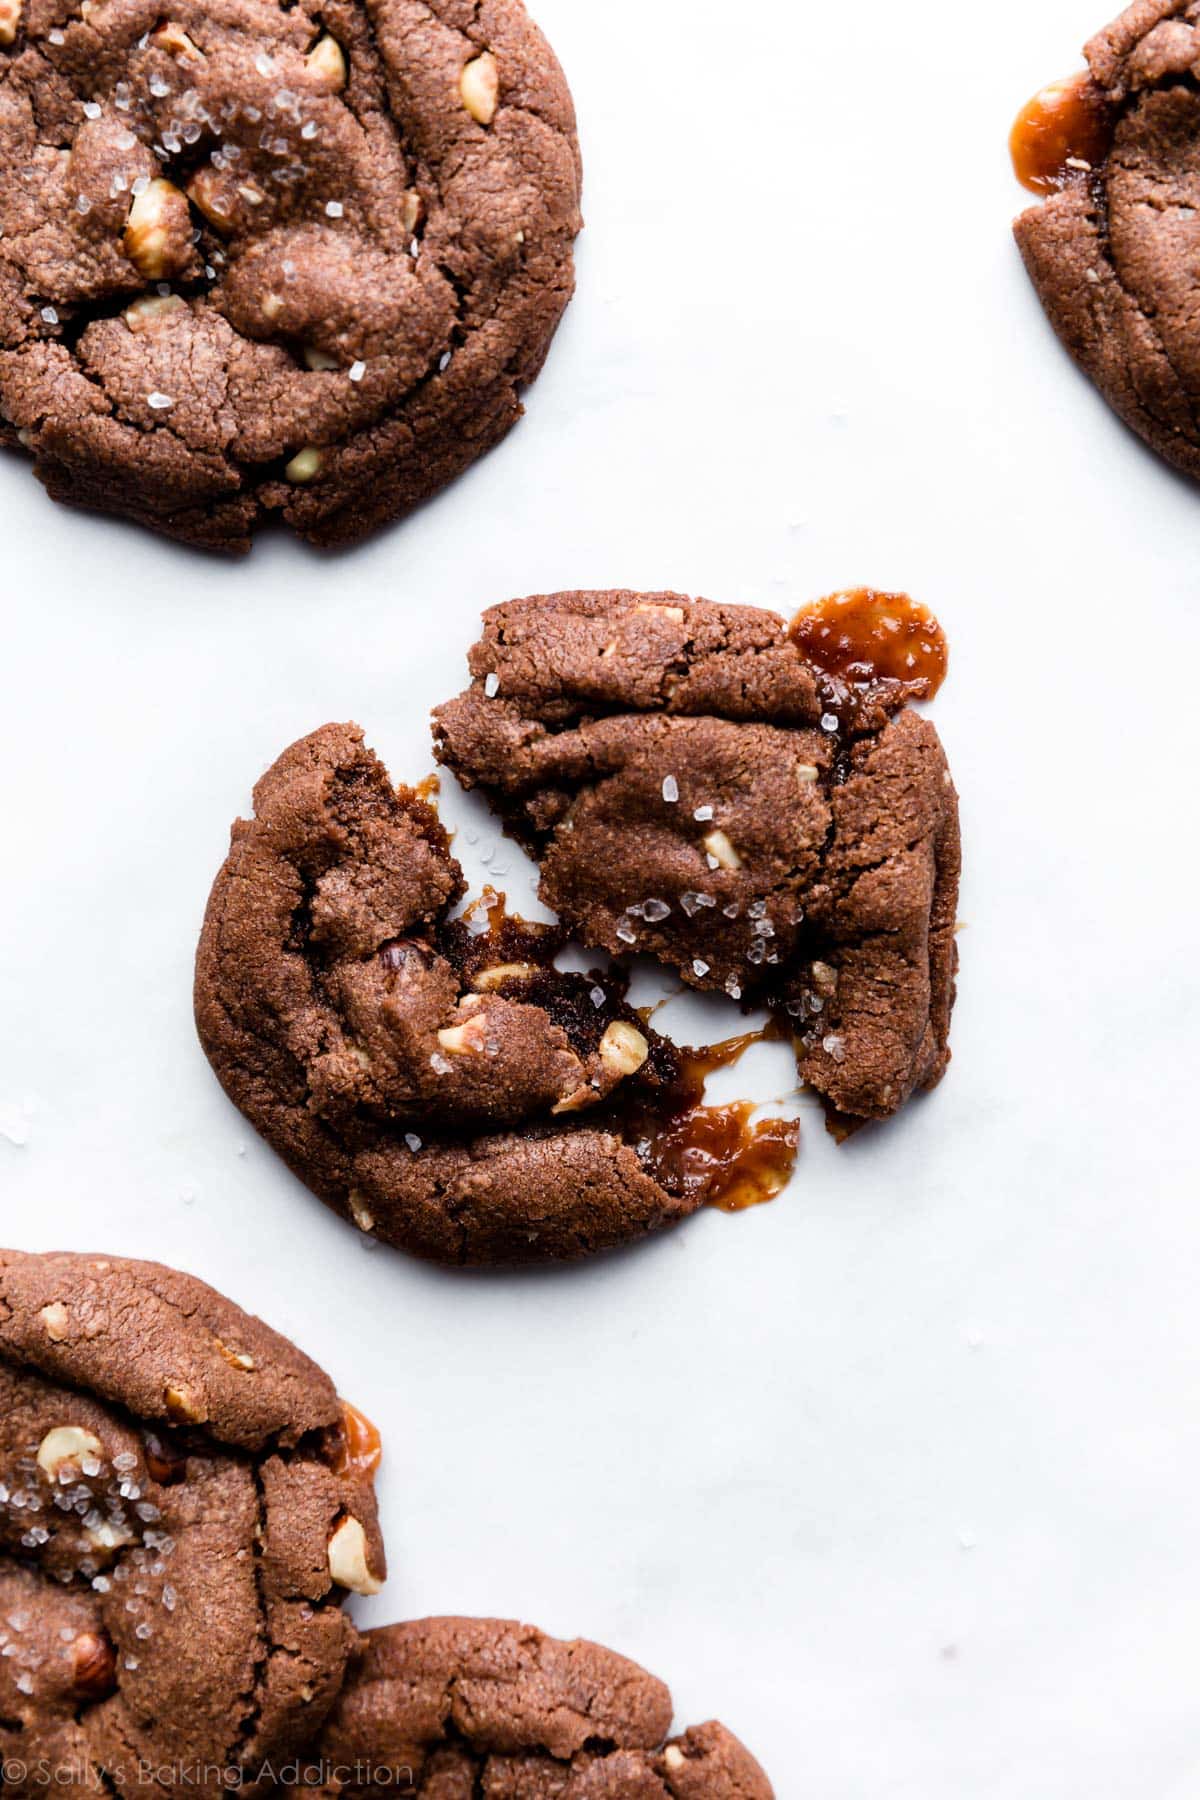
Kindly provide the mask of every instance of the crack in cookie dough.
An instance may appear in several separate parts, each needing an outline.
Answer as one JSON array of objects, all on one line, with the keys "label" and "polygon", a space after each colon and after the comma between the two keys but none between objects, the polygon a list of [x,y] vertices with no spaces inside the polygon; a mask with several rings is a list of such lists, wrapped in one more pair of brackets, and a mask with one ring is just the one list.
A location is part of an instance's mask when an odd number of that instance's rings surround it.
[{"label": "crack in cookie dough", "polygon": [[309,1759],[329,1796],[345,1791],[414,1793],[434,1800],[621,1800],[774,1800],[771,1784],[752,1756],[724,1726],[712,1722],[671,1737],[672,1701],[666,1686],[626,1658],[586,1641],[563,1642],[516,1622],[437,1617],[367,1632],[335,1712]]},{"label": "crack in cookie dough", "polygon": [[[1060,190],[1019,217],[1014,229],[1024,262],[1055,331],[1071,354],[1124,421],[1171,464],[1200,478],[1200,293],[1194,272],[1200,236],[1200,6],[1193,0],[1138,0],[1085,48],[1089,76],[1073,86],[1090,104],[1094,140],[1096,109],[1103,109],[1104,140],[1086,156],[1067,156],[1040,184]],[[1049,95],[1070,97],[1072,84],[1062,84]]]},{"label": "crack in cookie dough", "polygon": [[197,957],[195,1003],[200,1039],[227,1094],[308,1186],[364,1232],[441,1263],[524,1262],[567,1258],[614,1246],[681,1219],[705,1202],[713,1177],[696,1175],[669,1133],[699,1098],[678,1053],[624,1003],[624,978],[562,974],[552,966],[565,934],[503,916],[502,904],[450,917],[466,886],[435,812],[412,788],[394,788],[357,727],[329,725],[286,750],[254,790],[255,817],[234,826],[230,853],[211,894]]},{"label": "crack in cookie dough", "polygon": [[957,799],[935,729],[903,703],[931,689],[914,665],[914,677],[846,681],[813,664],[798,639],[775,614],[666,594],[570,593],[503,604],[485,615],[484,634],[469,656],[473,685],[435,713],[438,756],[467,787],[478,786],[541,865],[540,896],[582,942],[619,956],[638,951],[671,965],[689,985],[772,1007],[795,1037],[801,1075],[823,1096],[839,1130],[895,1111],[915,1089],[933,1087],[946,1068],[956,960],[954,933],[959,867]]},{"label": "crack in cookie dough", "polygon": [[6,1792],[38,1791],[40,1769],[73,1771],[75,1782],[125,1795],[148,1784],[139,1768],[251,1771],[319,1728],[337,1695],[357,1634],[339,1604],[345,1592],[330,1548],[347,1519],[359,1521],[365,1547],[363,1591],[374,1591],[384,1572],[369,1461],[352,1452],[362,1442],[361,1417],[343,1406],[325,1375],[290,1344],[199,1282],[158,1265],[91,1256],[0,1251],[0,1748]]},{"label": "crack in cookie dough", "polygon": [[556,60],[517,0],[300,0],[171,0],[0,0],[0,129],[9,171],[0,190],[0,440],[25,447],[54,497],[123,514],[188,543],[245,551],[257,522],[276,514],[316,544],[348,543],[418,504],[495,443],[521,413],[519,390],[536,376],[573,287],[572,243],[580,226],[578,153],[571,100]]}]

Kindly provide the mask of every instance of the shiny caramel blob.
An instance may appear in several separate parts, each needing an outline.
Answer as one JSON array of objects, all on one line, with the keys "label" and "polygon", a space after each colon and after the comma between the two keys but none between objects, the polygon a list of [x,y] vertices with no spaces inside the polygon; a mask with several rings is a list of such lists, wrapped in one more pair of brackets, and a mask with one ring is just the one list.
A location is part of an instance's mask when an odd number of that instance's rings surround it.
[{"label": "shiny caramel blob", "polygon": [[656,1177],[673,1191],[693,1195],[702,1190],[705,1203],[733,1213],[772,1200],[785,1187],[793,1171],[799,1143],[799,1124],[775,1118],[752,1123],[755,1103],[739,1102],[721,1106],[703,1105],[704,1079],[716,1069],[735,1065],[752,1045],[780,1035],[773,1023],[762,1030],[739,1035],[700,1050],[684,1053],[670,1116],[648,1129],[646,1159]]},{"label": "shiny caramel blob", "polygon": [[342,1426],[339,1457],[336,1466],[337,1473],[341,1475],[353,1473],[369,1477],[374,1475],[382,1460],[382,1443],[378,1429],[364,1414],[351,1404],[342,1400]]},{"label": "shiny caramel blob", "polygon": [[791,623],[790,635],[811,665],[847,688],[868,690],[895,685],[912,699],[931,700],[943,683],[948,665],[948,648],[944,632],[929,609],[905,595],[864,588],[832,594],[798,613]]},{"label": "shiny caramel blob", "polygon": [[1010,133],[1010,150],[1017,179],[1028,189],[1042,195],[1060,191],[1074,179],[1083,178],[1105,160],[1112,142],[1113,108],[1105,95],[1085,71],[1041,89],[1020,112]]}]

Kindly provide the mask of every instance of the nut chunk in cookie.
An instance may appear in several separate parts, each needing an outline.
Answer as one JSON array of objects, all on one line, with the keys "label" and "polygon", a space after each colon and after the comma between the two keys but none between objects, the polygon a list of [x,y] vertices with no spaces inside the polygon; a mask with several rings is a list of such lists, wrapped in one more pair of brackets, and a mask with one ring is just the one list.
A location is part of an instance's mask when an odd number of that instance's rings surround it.
[{"label": "nut chunk in cookie", "polygon": [[82,0],[0,0],[0,142],[9,174],[0,184],[0,442],[25,446],[54,498],[127,516],[185,542],[242,552],[259,522],[277,515],[315,544],[350,543],[436,492],[502,437],[522,412],[520,390],[537,375],[573,288],[573,242],[579,228],[580,169],[572,101],[554,56],[518,0],[297,0]]},{"label": "nut chunk in cookie", "polygon": [[1195,397],[1200,386],[1200,121],[1200,5],[1190,0],[1138,0],[1086,45],[1086,71],[1041,90],[1019,116],[1012,134],[1013,163],[1022,182],[1045,198],[1020,216],[1014,225],[1018,246],[1046,313],[1061,341],[1125,423],[1179,470],[1200,479],[1200,424]]},{"label": "nut chunk in cookie", "polygon": [[159,1265],[86,1255],[0,1252],[0,1748],[5,1792],[64,1784],[127,1795],[153,1783],[145,1769],[177,1772],[172,1785],[227,1786],[320,1728],[339,1690],[357,1634],[340,1606],[346,1591],[376,1592],[386,1572],[371,1483],[379,1443],[361,1415],[343,1405],[325,1374],[269,1328],[198,1281]]},{"label": "nut chunk in cookie", "polygon": [[621,1244],[685,1217],[710,1197],[710,1176],[679,1150],[677,1129],[696,1101],[681,1059],[624,1001],[623,981],[561,973],[553,965],[563,934],[502,916],[502,903],[452,918],[465,884],[435,812],[412,788],[394,788],[357,727],[329,725],[289,748],[257,784],[254,819],[235,824],[230,852],[211,893],[197,958],[194,1006],[202,1044],[227,1094],[305,1183],[362,1231],[444,1264],[560,1260]]},{"label": "nut chunk in cookie", "polygon": [[795,1036],[801,1074],[824,1098],[838,1129],[893,1113],[915,1089],[934,1086],[946,1067],[954,982],[959,843],[955,792],[936,731],[903,703],[932,695],[944,669],[944,642],[934,620],[902,598],[865,590],[832,598],[789,626],[773,613],[662,594],[570,593],[513,602],[490,610],[470,659],[473,685],[435,713],[439,757],[467,787],[480,787],[541,864],[541,896],[580,940],[618,956],[633,951],[659,958],[694,986],[773,1008]]},{"label": "nut chunk in cookie", "polygon": [[672,1703],[667,1687],[629,1660],[588,1641],[558,1641],[529,1626],[495,1619],[433,1618],[367,1632],[335,1713],[309,1759],[312,1772],[326,1774],[325,1791],[401,1792],[442,1800],[486,1793],[490,1800],[762,1800],[774,1800],[771,1784],[752,1756],[724,1726],[712,1722],[671,1737]]}]

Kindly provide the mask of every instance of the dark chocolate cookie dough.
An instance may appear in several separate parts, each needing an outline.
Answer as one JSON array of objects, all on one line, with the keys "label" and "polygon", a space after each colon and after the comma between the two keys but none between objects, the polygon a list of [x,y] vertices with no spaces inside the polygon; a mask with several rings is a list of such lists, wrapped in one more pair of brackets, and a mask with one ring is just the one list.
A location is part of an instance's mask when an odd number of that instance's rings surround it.
[{"label": "dark chocolate cookie dough", "polygon": [[250,1773],[320,1728],[339,1690],[356,1633],[339,1605],[347,1588],[374,1593],[385,1572],[362,1420],[341,1404],[327,1377],[290,1344],[195,1279],[156,1265],[94,1256],[0,1251],[0,1754],[4,1791],[55,1791],[69,1770],[77,1786],[125,1794],[153,1784],[153,1772],[209,1769]]},{"label": "dark chocolate cookie dough", "polygon": [[699,1800],[772,1800],[772,1787],[754,1759],[723,1725],[711,1722],[670,1738],[672,1703],[665,1685],[628,1660],[587,1641],[562,1642],[514,1622],[447,1618],[394,1626],[367,1633],[334,1715],[313,1754],[311,1769],[327,1792],[410,1793],[440,1800]]},{"label": "dark chocolate cookie dough", "polygon": [[866,687],[837,683],[811,664],[783,620],[771,613],[663,594],[570,593],[503,604],[486,614],[484,634],[469,656],[473,685],[436,713],[439,756],[465,785],[482,787],[508,826],[541,862],[540,896],[583,943],[616,954],[643,952],[673,966],[690,985],[774,1007],[795,1035],[801,1072],[843,1124],[893,1113],[914,1090],[936,1084],[946,1067],[956,957],[954,934],[959,862],[957,799],[935,728],[903,705],[911,684],[892,680]]},{"label": "dark chocolate cookie dough", "polygon": [[[1187,474],[1200,477],[1200,85],[1200,5],[1194,0],[1138,0],[1085,47],[1090,80],[1052,93],[1060,118],[1065,94],[1087,143],[1085,155],[1063,155],[1057,170],[1047,170],[1041,185],[1059,189],[1019,218],[1014,229],[1022,256],[1051,322],[1062,341],[1118,414],[1160,454]],[[1060,131],[1064,152],[1072,149],[1069,119]]]},{"label": "dark chocolate cookie dough", "polygon": [[704,1188],[661,1172],[656,1133],[675,1105],[679,1068],[675,1052],[624,1003],[620,981],[560,973],[551,966],[563,934],[484,913],[456,920],[449,917],[465,886],[436,813],[410,788],[395,789],[357,727],[329,725],[289,748],[256,786],[254,819],[235,823],[230,852],[211,893],[197,957],[195,1003],[199,1034],[217,1076],[232,1100],[311,1188],[366,1233],[446,1264],[564,1259],[612,1246],[681,1219],[705,1200]]},{"label": "dark chocolate cookie dough", "polygon": [[24,445],[55,498],[126,515],[186,542],[244,551],[259,520],[276,513],[314,543],[349,543],[431,495],[501,437],[520,414],[519,389],[537,374],[573,286],[572,243],[579,226],[579,158],[570,97],[555,58],[516,0],[170,0],[0,0],[0,441]]}]

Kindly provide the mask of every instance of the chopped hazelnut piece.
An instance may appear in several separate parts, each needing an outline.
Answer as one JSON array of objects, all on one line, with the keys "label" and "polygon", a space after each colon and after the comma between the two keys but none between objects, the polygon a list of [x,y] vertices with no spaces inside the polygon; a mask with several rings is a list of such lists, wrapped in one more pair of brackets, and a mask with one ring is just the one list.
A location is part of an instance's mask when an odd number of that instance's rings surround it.
[{"label": "chopped hazelnut piece", "polygon": [[166,180],[160,178],[151,181],[145,190],[134,198],[124,231],[124,246],[126,253],[140,273],[150,280],[160,280],[179,269],[186,260],[191,248],[191,226],[187,200],[182,191]]},{"label": "chopped hazelnut piece", "polygon": [[327,91],[336,92],[344,89],[348,76],[346,59],[340,44],[328,33],[321,36],[305,58],[306,68],[314,80]]},{"label": "chopped hazelnut piece", "polygon": [[472,985],[477,989],[485,991],[494,989],[509,981],[530,979],[539,972],[537,965],[529,963],[506,963],[478,971],[472,978]]},{"label": "chopped hazelnut piece", "polygon": [[45,1435],[39,1446],[36,1459],[39,1466],[52,1480],[56,1478],[60,1469],[68,1465],[79,1468],[84,1459],[101,1457],[103,1446],[93,1434],[78,1426],[64,1426],[53,1429]]},{"label": "chopped hazelnut piece", "polygon": [[157,319],[185,309],[186,303],[180,295],[145,295],[126,308],[123,315],[126,325],[133,331],[140,331]]},{"label": "chopped hazelnut piece", "polygon": [[116,1690],[116,1669],[113,1649],[107,1638],[95,1632],[84,1632],[72,1643],[72,1689],[77,1698],[91,1702],[106,1698]]},{"label": "chopped hazelnut piece", "polygon": [[167,1413],[173,1419],[179,1422],[191,1424],[203,1423],[207,1418],[207,1413],[202,1402],[194,1392],[184,1384],[176,1385],[167,1385],[164,1391],[164,1402]]},{"label": "chopped hazelnut piece", "polygon": [[51,1341],[58,1343],[63,1341],[67,1336],[69,1327],[69,1315],[63,1302],[53,1302],[40,1310],[39,1317]]},{"label": "chopped hazelnut piece", "polygon": [[631,1075],[641,1068],[649,1054],[649,1045],[643,1034],[626,1021],[616,1020],[609,1025],[600,1041],[599,1054],[601,1062],[608,1071],[620,1077]]},{"label": "chopped hazelnut piece", "polygon": [[375,1219],[368,1207],[360,1190],[351,1189],[346,1200],[354,1222],[361,1231],[368,1233],[374,1228]]},{"label": "chopped hazelnut piece", "polygon": [[294,484],[305,484],[314,480],[320,472],[323,464],[323,455],[317,447],[309,446],[298,452],[287,464],[284,472],[287,480]]},{"label": "chopped hazelnut piece", "polygon": [[366,1533],[361,1523],[351,1515],[347,1515],[335,1531],[329,1543],[328,1552],[329,1569],[332,1580],[338,1585],[360,1595],[369,1596],[381,1592],[382,1582],[371,1573],[368,1562]]},{"label": "chopped hazelnut piece", "polygon": [[152,34],[150,42],[153,46],[174,55],[180,56],[189,61],[200,61],[205,60],[203,53],[180,25],[172,21],[169,21]]},{"label": "chopped hazelnut piece", "polygon": [[195,172],[188,183],[186,191],[188,198],[209,223],[222,232],[230,230],[236,220],[229,197],[217,172],[210,167],[202,167]]},{"label": "chopped hazelnut piece", "polygon": [[496,112],[499,94],[499,75],[496,60],[490,51],[486,51],[465,66],[460,77],[460,93],[463,105],[476,121],[485,126],[490,124]]},{"label": "chopped hazelnut piece", "polygon": [[742,866],[740,857],[726,833],[718,829],[708,834],[703,841],[705,850],[718,866],[729,871],[737,870]]}]

